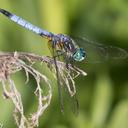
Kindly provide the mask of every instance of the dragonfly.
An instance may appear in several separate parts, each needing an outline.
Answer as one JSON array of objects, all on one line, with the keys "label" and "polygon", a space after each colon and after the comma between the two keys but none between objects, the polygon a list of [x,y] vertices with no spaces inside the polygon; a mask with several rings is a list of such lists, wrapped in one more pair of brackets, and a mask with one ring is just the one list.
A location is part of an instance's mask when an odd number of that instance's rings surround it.
[{"label": "dragonfly", "polygon": [[[85,38],[72,38],[69,36],[65,34],[55,34],[51,32],[49,32],[34,25],[20,17],[6,10],[2,9],[0,9],[0,13],[6,16],[11,20],[16,23],[25,28],[48,40],[48,45],[52,53],[54,59],[56,71],[56,75],[58,80],[58,86],[60,101],[61,99],[61,88],[59,85],[59,74],[57,65],[56,61],[56,57],[61,56],[63,56],[66,63],[68,66],[68,63],[79,62],[83,61],[84,60],[86,62],[90,62],[92,61],[97,63],[98,62],[107,61],[105,60],[114,59],[124,59],[128,57],[128,52],[125,50],[121,48],[113,46],[109,46],[99,43],[94,42],[89,40]],[[62,103],[61,101],[61,106],[63,106]]]}]

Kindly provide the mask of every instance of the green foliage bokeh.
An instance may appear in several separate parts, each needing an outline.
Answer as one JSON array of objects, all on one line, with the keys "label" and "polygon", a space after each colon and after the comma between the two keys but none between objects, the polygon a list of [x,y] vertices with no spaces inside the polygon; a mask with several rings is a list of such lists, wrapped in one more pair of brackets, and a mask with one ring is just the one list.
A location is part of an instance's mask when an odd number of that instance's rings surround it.
[{"label": "green foliage bokeh", "polygon": [[[99,42],[118,46],[124,48],[128,51],[128,4],[127,0],[59,0],[14,0],[13,1],[7,0],[0,0],[0,7],[8,10],[20,16],[34,24],[46,30],[57,33],[65,33],[71,35],[84,37],[85,36],[92,40]],[[51,104],[40,120],[40,128],[108,128],[128,128],[128,60],[122,60],[115,63],[109,64],[88,64],[82,63],[78,65],[88,73],[88,76],[84,77],[80,77],[76,79],[77,96],[78,96],[80,106],[78,118],[74,116],[70,108],[70,100],[65,103],[65,114],[63,115],[61,114],[59,105],[57,89],[56,88],[56,84],[53,85],[53,96]],[[0,15],[0,51],[24,51],[31,52],[42,55],[50,55],[47,45],[47,41],[27,30],[21,27],[10,21],[4,16]],[[29,87],[24,84],[25,80],[23,73],[19,73],[17,76],[13,76],[17,86],[21,93],[26,111],[26,114],[34,110],[36,101],[33,97],[32,93],[33,93],[34,84],[31,80]],[[8,100],[3,100],[2,95],[2,88],[0,88],[0,123],[4,124],[4,127],[8,128],[12,127],[16,127],[13,120],[12,116],[13,104]],[[49,75],[48,71],[44,68],[41,68],[42,71]]]}]

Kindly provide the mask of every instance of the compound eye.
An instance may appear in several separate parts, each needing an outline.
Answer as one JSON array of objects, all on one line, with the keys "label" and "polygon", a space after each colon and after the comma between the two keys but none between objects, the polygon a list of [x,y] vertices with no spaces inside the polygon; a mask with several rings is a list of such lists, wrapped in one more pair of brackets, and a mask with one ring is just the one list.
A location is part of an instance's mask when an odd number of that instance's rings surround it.
[{"label": "compound eye", "polygon": [[82,48],[78,48],[80,49],[77,49],[75,53],[73,55],[73,59],[76,61],[81,61],[85,59],[86,57],[86,53],[84,49]]}]

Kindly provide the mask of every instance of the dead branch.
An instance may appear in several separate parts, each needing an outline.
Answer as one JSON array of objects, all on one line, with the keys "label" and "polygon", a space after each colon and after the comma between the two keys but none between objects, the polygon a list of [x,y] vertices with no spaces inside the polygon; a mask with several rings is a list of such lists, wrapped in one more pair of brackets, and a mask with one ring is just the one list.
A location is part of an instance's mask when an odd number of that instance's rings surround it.
[{"label": "dead branch", "polygon": [[[38,127],[39,123],[39,118],[47,108],[50,104],[52,95],[52,91],[51,84],[50,80],[43,74],[36,70],[33,66],[33,64],[38,62],[43,63],[45,63],[50,70],[55,73],[56,72],[55,67],[54,59],[46,56],[41,56],[30,53],[18,52],[7,52],[9,53],[0,52],[0,81],[2,84],[4,97],[6,98],[10,98],[12,101],[15,107],[14,113],[14,117],[17,125],[19,128]],[[34,93],[35,95],[38,99],[38,108],[36,112],[34,113],[28,118],[24,115],[24,108],[22,102],[21,96],[19,92],[16,87],[15,83],[14,82],[11,78],[11,74],[13,74],[21,70],[24,70],[26,74],[27,80],[28,83],[29,79],[29,74],[30,74],[35,78],[37,85],[36,89]],[[76,93],[76,91],[74,79],[80,75],[87,75],[85,72],[78,68],[69,64],[68,67],[69,68],[66,68],[66,64],[63,62],[57,61],[58,70],[62,81],[61,83],[65,85],[71,97],[73,97]],[[41,85],[42,82],[45,83],[47,89],[48,87],[48,92],[44,94],[42,89]]]}]

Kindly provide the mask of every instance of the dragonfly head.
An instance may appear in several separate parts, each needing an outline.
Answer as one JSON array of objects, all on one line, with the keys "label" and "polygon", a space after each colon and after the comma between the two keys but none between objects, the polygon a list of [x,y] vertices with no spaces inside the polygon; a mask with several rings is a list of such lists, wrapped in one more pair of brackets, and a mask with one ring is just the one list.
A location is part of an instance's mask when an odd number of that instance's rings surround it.
[{"label": "dragonfly head", "polygon": [[73,59],[76,61],[81,61],[85,59],[86,57],[86,53],[84,49],[82,48],[77,48],[74,54],[73,55]]}]

